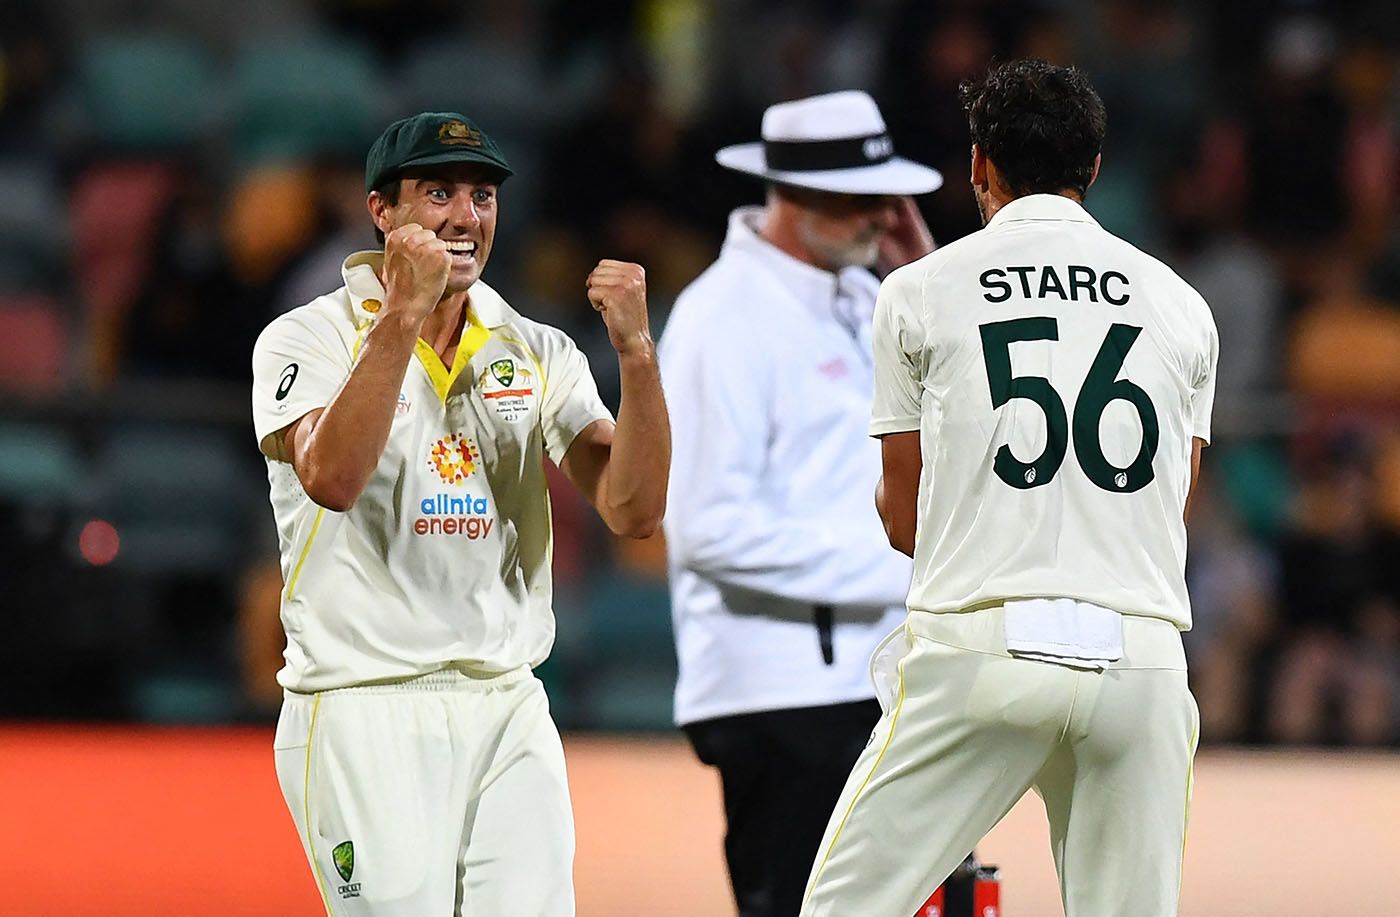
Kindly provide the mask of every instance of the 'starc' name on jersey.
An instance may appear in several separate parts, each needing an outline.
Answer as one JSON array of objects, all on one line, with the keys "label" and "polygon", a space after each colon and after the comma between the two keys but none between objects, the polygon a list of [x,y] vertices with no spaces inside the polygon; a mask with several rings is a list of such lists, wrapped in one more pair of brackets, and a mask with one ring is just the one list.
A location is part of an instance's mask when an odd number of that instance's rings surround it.
[{"label": "'starc' name on jersey", "polygon": [[1050,265],[1040,266],[1024,265],[987,269],[979,277],[981,285],[987,292],[983,296],[988,302],[999,303],[1008,301],[1018,287],[1023,297],[1041,299],[1055,297],[1067,301],[1103,302],[1116,306],[1126,305],[1130,299],[1130,281],[1123,273],[1111,270],[1100,273],[1091,267],[1083,265],[1066,265],[1061,271]]}]

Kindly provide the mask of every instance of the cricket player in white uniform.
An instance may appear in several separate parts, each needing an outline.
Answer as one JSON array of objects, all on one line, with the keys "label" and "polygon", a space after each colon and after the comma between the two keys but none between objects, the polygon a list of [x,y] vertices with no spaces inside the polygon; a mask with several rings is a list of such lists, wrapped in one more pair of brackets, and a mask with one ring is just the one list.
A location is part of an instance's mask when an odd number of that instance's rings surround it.
[{"label": "cricket player in white uniform", "polygon": [[886,711],[834,810],[812,872],[802,913],[811,917],[906,917],[1030,787],[1044,799],[1067,917],[1165,917],[1176,913],[1198,719],[1188,685],[1180,632],[1191,625],[1185,582],[1185,515],[1202,445],[1208,441],[1217,357],[1216,329],[1206,302],[1166,266],[1100,228],[1080,203],[1098,171],[1105,119],[1102,102],[1080,72],[1026,59],[1007,63],[961,88],[973,138],[972,184],[986,228],[891,274],[882,285],[875,317],[876,382],[871,433],[882,440],[883,476],[875,498],[892,545],[915,557],[908,616],[873,666]]},{"label": "cricket player in white uniform", "polygon": [[422,113],[389,126],[367,157],[368,207],[385,251],[354,254],[344,263],[345,286],[273,321],[254,348],[253,412],[258,441],[267,461],[285,582],[281,614],[289,642],[279,680],[287,692],[275,739],[276,772],[330,916],[572,915],[573,824],[560,739],[532,668],[546,658],[553,641],[550,513],[543,460],[549,456],[619,534],[643,536],[655,530],[664,511],[670,435],[647,318],[643,273],[640,266],[604,260],[588,278],[587,295],[606,323],[620,363],[623,396],[616,423],[601,402],[583,356],[564,333],[521,316],[479,278],[495,241],[498,186],[512,173],[497,146],[469,118],[451,113]]}]

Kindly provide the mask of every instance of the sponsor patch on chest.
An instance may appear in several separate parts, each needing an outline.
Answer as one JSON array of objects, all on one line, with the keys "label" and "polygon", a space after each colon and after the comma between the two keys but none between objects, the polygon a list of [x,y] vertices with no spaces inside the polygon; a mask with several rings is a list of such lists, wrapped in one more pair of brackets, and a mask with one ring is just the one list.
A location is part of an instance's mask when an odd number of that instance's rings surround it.
[{"label": "sponsor patch on chest", "polygon": [[418,515],[410,522],[410,531],[417,536],[455,536],[470,540],[485,539],[491,534],[495,521],[491,498],[480,472],[482,463],[480,450],[470,438],[459,433],[453,433],[434,442],[429,446],[427,463],[449,489],[420,497],[417,502]]}]

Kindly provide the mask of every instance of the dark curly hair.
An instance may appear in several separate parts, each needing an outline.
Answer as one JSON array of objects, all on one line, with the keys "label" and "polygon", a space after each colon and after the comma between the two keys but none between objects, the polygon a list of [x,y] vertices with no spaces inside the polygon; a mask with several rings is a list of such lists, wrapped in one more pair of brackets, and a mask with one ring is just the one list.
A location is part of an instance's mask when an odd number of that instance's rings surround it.
[{"label": "dark curly hair", "polygon": [[962,81],[957,92],[968,117],[971,137],[999,172],[1014,196],[1075,190],[1082,197],[1093,178],[1095,158],[1101,152],[1107,116],[1101,99],[1085,75],[1076,68],[1056,66],[1040,59],[1020,59],[994,65],[984,77]]}]

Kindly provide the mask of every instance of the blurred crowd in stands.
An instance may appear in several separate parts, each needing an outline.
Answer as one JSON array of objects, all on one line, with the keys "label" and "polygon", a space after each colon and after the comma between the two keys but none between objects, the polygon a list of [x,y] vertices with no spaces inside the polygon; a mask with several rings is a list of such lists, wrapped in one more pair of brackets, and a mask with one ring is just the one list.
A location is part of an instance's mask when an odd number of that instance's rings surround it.
[{"label": "blurred crowd in stands", "polygon": [[[388,120],[423,109],[465,111],[496,137],[518,171],[502,192],[501,221],[487,279],[525,313],[567,329],[590,356],[606,399],[616,404],[615,361],[583,291],[587,269],[603,255],[644,263],[658,330],[675,295],[716,254],[729,208],[760,201],[762,191],[712,163],[719,145],[756,138],[762,109],[774,101],[837,88],[868,88],[886,112],[898,152],[943,169],[947,186],[921,202],[937,240],[947,243],[979,227],[966,178],[970,139],[953,89],[993,58],[1030,55],[1079,64],[1093,76],[1110,112],[1103,170],[1087,204],[1105,226],[1170,262],[1212,303],[1222,339],[1216,434],[1193,510],[1189,572],[1196,624],[1187,641],[1206,742],[1400,745],[1400,21],[1391,2],[1106,0],[763,2],[756,0],[290,0],[266,5],[193,0],[0,0],[0,578],[0,715],[211,721],[266,718],[277,705],[279,567],[262,469],[248,420],[249,355],[255,335],[274,316],[338,286],[341,259],[374,241],[364,208],[363,153]],[[659,544],[616,545],[567,488],[556,496],[559,645],[543,673],[566,728],[667,728],[674,663]]]}]

